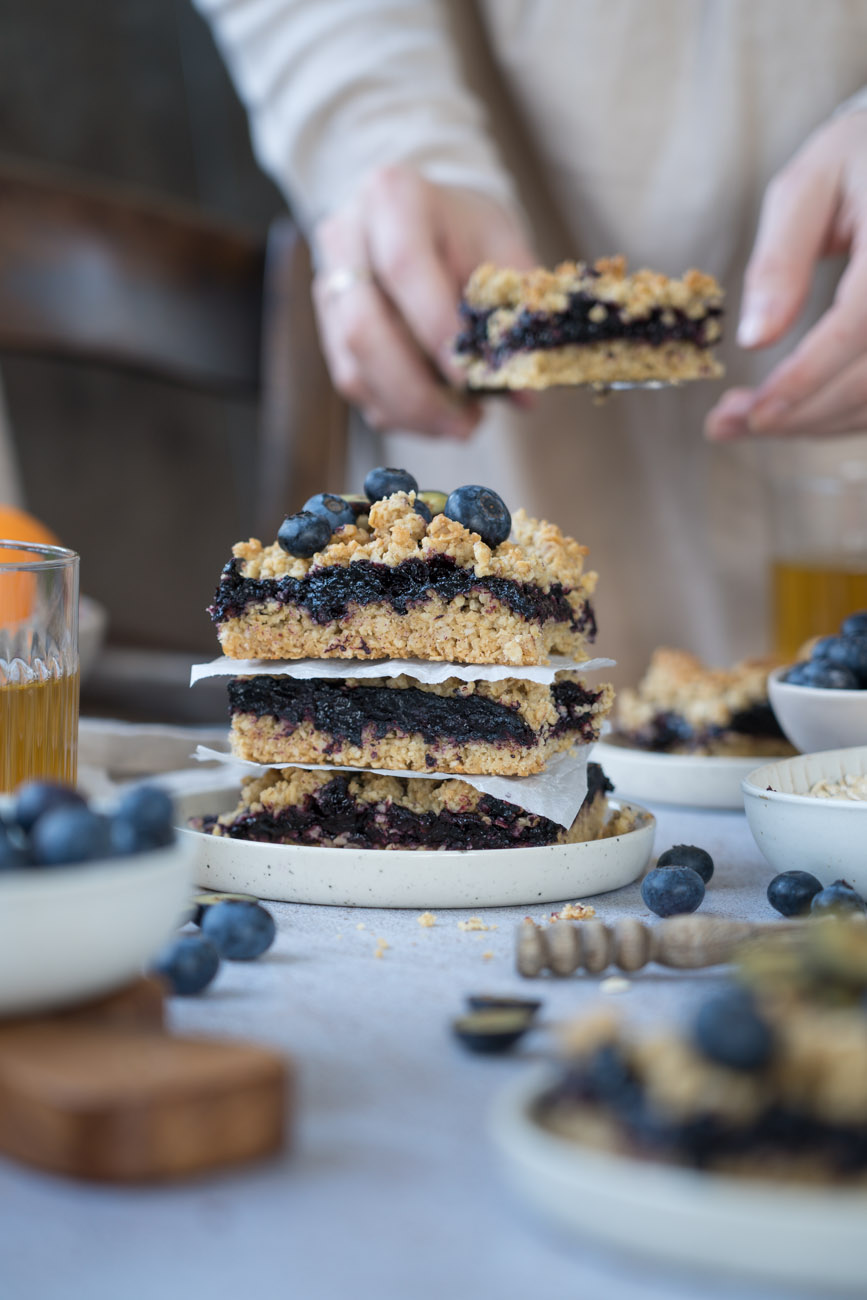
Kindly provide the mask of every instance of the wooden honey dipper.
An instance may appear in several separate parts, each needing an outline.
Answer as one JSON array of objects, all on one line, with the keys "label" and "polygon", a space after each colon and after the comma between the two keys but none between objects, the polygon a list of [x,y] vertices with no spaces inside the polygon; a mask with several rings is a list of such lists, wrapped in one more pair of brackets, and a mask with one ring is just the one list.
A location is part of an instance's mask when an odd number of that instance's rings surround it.
[{"label": "wooden honey dipper", "polygon": [[574,924],[561,919],[543,930],[528,918],[518,927],[516,957],[517,970],[522,976],[533,978],[548,970],[560,977],[581,969],[589,973],[599,973],[612,964],[625,971],[634,971],[652,962],[678,969],[697,969],[730,961],[736,948],[744,940],[797,927],[799,922],[760,924],[720,918],[684,915],[668,918],[653,927],[636,918],[622,918],[609,926],[599,920],[589,920]]}]

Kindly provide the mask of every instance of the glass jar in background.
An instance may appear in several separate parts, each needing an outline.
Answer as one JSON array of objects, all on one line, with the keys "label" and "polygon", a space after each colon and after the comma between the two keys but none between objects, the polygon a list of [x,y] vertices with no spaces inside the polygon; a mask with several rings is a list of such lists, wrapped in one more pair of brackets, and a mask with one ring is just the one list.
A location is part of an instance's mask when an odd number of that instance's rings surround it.
[{"label": "glass jar in background", "polygon": [[72,784],[76,783],[79,700],[78,620],[79,556],[72,551],[58,547],[0,540],[0,792],[12,791],[23,780],[43,779]]},{"label": "glass jar in background", "polygon": [[787,661],[795,659],[802,644],[811,637],[835,633],[848,613],[867,608],[867,461],[853,458],[823,472],[779,471],[768,477],[768,501],[772,559],[771,578],[772,640],[775,652]]}]

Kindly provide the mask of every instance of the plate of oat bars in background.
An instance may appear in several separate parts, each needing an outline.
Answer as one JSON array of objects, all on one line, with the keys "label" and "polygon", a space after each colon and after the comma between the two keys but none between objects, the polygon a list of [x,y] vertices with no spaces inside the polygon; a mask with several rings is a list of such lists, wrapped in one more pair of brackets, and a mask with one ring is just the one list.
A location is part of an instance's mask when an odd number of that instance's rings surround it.
[{"label": "plate of oat bars in background", "polygon": [[588,756],[613,702],[612,688],[597,673],[612,661],[590,658],[597,629],[592,604],[597,574],[585,570],[586,549],[550,523],[511,513],[496,492],[476,485],[446,493],[423,491],[405,470],[381,468],[367,476],[364,497],[320,493],[284,521],[273,545],[253,539],[235,545],[210,610],[224,654],[222,659],[194,670],[194,677],[227,676],[231,723],[227,751],[206,750],[200,757],[244,764],[240,789],[216,777],[213,792],[188,797],[182,805],[186,832],[195,840],[199,883],[293,901],[381,906],[467,906],[556,901],[619,887],[641,875],[652,850],[653,818],[641,808],[610,799],[612,783]]},{"label": "plate of oat bars in background", "polygon": [[695,656],[683,650],[661,647],[654,652],[649,667],[637,687],[619,691],[612,720],[594,753],[621,793],[632,798],[697,807],[741,809],[743,805],[741,782],[760,762],[789,757],[797,752],[784,737],[768,700],[767,679],[777,661],[760,658],[744,660],[727,669],[710,668]]}]

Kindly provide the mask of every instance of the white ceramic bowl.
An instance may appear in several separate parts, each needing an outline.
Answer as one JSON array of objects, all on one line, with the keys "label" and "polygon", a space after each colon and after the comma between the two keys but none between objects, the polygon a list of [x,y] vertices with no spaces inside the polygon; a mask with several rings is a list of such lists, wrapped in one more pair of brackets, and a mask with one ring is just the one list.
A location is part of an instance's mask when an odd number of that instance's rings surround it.
[{"label": "white ceramic bowl", "polygon": [[826,885],[843,877],[860,892],[867,895],[867,801],[839,800],[810,796],[807,791],[821,779],[840,780],[844,775],[867,775],[867,745],[806,755],[763,765],[752,772],[743,782],[744,805],[749,825],[759,847],[771,866],[778,872],[796,869],[810,871]]},{"label": "white ceramic bowl", "polygon": [[191,893],[192,849],[186,837],[179,836],[174,846],[154,852],[93,863],[45,869],[24,869],[0,873],[0,1016],[44,1011],[106,994],[135,978],[182,921]]},{"label": "white ceramic bowl", "polygon": [[[195,883],[211,889],[248,893],[269,900],[343,906],[398,908],[458,908],[526,905],[575,899],[617,889],[638,879],[651,858],[656,819],[641,806],[610,800],[611,809],[628,808],[636,815],[635,828],[623,835],[582,843],[495,850],[453,851],[374,850],[275,844],[238,840],[186,829],[181,836],[193,845]],[[182,796],[175,801],[179,827],[190,817],[221,812],[237,806],[238,788],[236,784]]]},{"label": "white ceramic bowl", "polygon": [[617,795],[653,803],[658,802],[688,807],[732,809],[740,810],[743,802],[741,783],[758,761],[755,756],[743,757],[665,754],[600,741],[594,748],[593,756],[614,784]]},{"label": "white ceramic bowl", "polygon": [[769,699],[780,726],[790,742],[805,754],[845,746],[867,745],[867,690],[836,690],[790,684],[782,680],[789,667],[774,669],[768,680]]},{"label": "white ceramic bowl", "polygon": [[731,1273],[820,1288],[819,1295],[841,1287],[864,1295],[864,1225],[867,1220],[867,1191],[805,1186],[709,1173],[592,1150],[547,1131],[534,1117],[535,1104],[553,1078],[549,1072],[535,1070],[509,1087],[497,1100],[490,1127],[509,1182],[540,1214],[574,1236],[595,1238],[623,1253],[638,1254],[706,1270],[708,1274]]}]

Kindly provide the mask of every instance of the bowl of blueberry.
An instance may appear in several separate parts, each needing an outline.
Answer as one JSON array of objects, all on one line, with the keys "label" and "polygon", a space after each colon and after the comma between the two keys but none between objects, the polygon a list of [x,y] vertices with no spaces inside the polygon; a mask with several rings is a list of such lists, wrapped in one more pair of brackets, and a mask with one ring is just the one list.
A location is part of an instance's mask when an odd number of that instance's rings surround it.
[{"label": "bowl of blueberry", "polygon": [[175,837],[172,800],[161,788],[150,785],[132,787],[110,808],[92,806],[72,788],[35,781],[22,786],[0,807],[0,1016],[39,1012],[103,995],[140,975],[186,914],[191,892],[192,850],[184,837]]},{"label": "bowl of blueberry", "polygon": [[769,677],[769,699],[780,726],[788,739],[803,753],[867,744],[867,609],[850,615],[842,624],[838,634],[819,638],[808,644],[809,655],[793,665],[775,670]]}]

